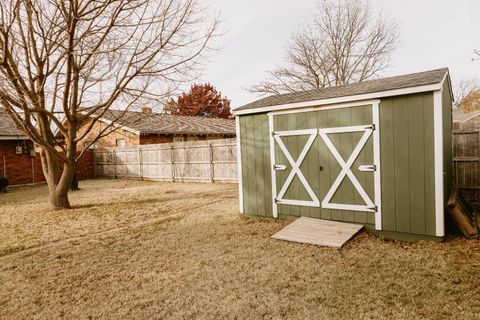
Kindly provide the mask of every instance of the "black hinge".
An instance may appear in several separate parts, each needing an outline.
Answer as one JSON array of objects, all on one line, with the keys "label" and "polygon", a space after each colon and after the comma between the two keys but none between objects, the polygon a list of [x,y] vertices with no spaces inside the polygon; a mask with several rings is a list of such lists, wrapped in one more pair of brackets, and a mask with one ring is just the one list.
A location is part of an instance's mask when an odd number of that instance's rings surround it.
[{"label": "black hinge", "polygon": [[375,128],[375,124],[373,124],[364,128],[367,129],[372,129],[370,130],[375,131],[376,127]]},{"label": "black hinge", "polygon": [[378,212],[378,206],[375,205],[374,207],[368,207],[369,210],[373,210],[374,212]]}]

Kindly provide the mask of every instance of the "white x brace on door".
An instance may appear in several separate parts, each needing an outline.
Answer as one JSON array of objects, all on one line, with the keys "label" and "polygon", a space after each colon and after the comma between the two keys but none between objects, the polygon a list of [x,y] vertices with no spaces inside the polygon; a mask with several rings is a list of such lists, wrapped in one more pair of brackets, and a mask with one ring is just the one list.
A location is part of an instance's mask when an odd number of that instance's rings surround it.
[{"label": "white x brace on door", "polygon": [[[330,188],[322,202],[322,208],[347,210],[356,211],[376,212],[377,208],[352,171],[351,168],[353,164],[366,144],[374,129],[373,125],[369,126],[355,126],[345,127],[327,128],[319,129],[319,134],[327,146],[330,151],[341,167],[341,171]],[[358,143],[347,160],[347,161],[344,160],[327,134],[344,133],[352,133],[355,132],[364,132]],[[365,203],[365,205],[343,204],[330,202],[342,182],[347,176]],[[367,172],[376,170],[375,164],[370,165],[362,165],[358,167],[359,171]]]},{"label": "white x brace on door", "polygon": [[[380,138],[378,129],[379,123],[379,100],[373,100],[366,102],[353,103],[321,108],[327,110],[369,105],[372,105],[372,125],[357,125],[341,127],[323,128],[316,128],[297,130],[275,131],[273,117],[279,115],[285,115],[298,112],[318,111],[316,107],[299,110],[276,111],[269,114],[269,126],[271,134],[270,145],[272,187],[273,207],[273,217],[278,217],[278,205],[290,205],[318,207],[341,210],[375,212],[375,229],[381,230],[381,213]],[[300,168],[317,137],[321,138],[342,169],[330,187],[321,203],[317,195],[317,190],[313,190]],[[373,141],[373,163],[359,165],[358,170],[362,172],[372,172],[374,183],[373,200],[369,195],[352,171],[352,167],[371,137]],[[340,133],[354,133],[356,132],[363,133],[360,139],[347,159],[343,158],[331,140],[329,135]],[[365,204],[331,203],[342,182],[347,178],[351,181],[355,189],[359,194]],[[296,160],[294,159],[281,138],[290,136],[309,136]],[[285,195],[295,176],[297,176],[311,200],[285,199]],[[287,170],[287,165],[276,163],[275,144],[279,147],[292,169],[278,190],[277,188],[277,172]],[[316,179],[322,179],[320,174]]]},{"label": "white x brace on door", "polygon": [[[306,206],[321,206],[318,198],[301,171],[300,167],[307,154],[314,142],[317,135],[317,129],[307,129],[305,130],[295,130],[274,132],[273,137],[287,159],[292,168],[283,185],[275,198],[275,203]],[[281,137],[290,136],[301,136],[303,135],[307,135],[309,136],[297,160],[294,160],[284,143]],[[297,175],[301,183],[311,198],[311,201],[287,199],[283,199],[288,188],[294,179],[295,175]],[[281,171],[286,170],[286,166],[274,164],[273,167],[273,171]]]}]

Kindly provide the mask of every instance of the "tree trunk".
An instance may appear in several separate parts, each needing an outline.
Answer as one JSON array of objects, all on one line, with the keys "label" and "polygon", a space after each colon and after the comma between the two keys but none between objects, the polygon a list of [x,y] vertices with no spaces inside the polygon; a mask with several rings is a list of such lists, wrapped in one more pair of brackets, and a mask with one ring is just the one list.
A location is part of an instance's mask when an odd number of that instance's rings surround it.
[{"label": "tree trunk", "polygon": [[75,191],[80,190],[79,185],[77,173],[75,168],[73,175],[73,176],[70,188],[71,191]]},{"label": "tree trunk", "polygon": [[54,210],[62,210],[71,208],[68,196],[68,192],[70,188],[75,170],[75,156],[67,156],[67,162],[63,164],[63,168],[62,170],[61,165],[53,153],[47,149],[43,149],[41,153],[41,161],[43,170],[47,183],[49,191],[49,199],[51,205]]},{"label": "tree trunk", "polygon": [[56,210],[62,210],[71,208],[71,207],[68,196],[68,187],[65,191],[60,189],[50,193],[50,203],[53,209]]}]

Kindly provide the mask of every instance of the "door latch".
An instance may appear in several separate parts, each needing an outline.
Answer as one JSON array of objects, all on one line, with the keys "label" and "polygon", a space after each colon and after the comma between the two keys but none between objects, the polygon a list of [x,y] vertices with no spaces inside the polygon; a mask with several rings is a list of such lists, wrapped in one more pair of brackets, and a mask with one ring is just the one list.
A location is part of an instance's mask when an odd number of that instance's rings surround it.
[{"label": "door latch", "polygon": [[277,164],[273,165],[273,170],[278,171],[282,171],[286,170],[287,166],[286,168],[286,165],[280,165]]},{"label": "door latch", "polygon": [[376,165],[360,165],[358,168],[359,171],[364,172],[369,172],[376,171]]}]

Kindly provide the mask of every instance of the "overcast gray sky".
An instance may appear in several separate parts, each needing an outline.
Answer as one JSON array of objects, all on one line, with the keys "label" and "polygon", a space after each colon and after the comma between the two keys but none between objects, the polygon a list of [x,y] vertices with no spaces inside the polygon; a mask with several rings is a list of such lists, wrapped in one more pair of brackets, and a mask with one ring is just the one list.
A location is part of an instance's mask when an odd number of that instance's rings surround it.
[{"label": "overcast gray sky", "polygon": [[[203,0],[209,5],[212,12],[221,12],[223,22],[222,27],[227,33],[216,42],[222,49],[210,55],[201,80],[210,82],[225,95],[231,99],[233,108],[257,99],[245,89],[266,77],[266,72],[281,64],[285,55],[284,47],[293,31],[310,16],[315,6],[315,0],[244,0],[240,1],[212,0]],[[475,78],[480,79],[480,61],[472,62],[474,48],[480,49],[480,0],[371,0],[370,5],[376,9],[381,9],[398,22],[400,29],[400,43],[394,54],[391,71],[387,75],[396,75],[420,71],[449,66],[453,82],[463,79]]]}]

